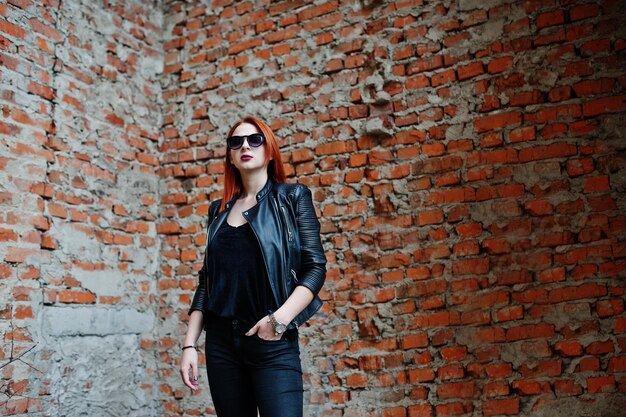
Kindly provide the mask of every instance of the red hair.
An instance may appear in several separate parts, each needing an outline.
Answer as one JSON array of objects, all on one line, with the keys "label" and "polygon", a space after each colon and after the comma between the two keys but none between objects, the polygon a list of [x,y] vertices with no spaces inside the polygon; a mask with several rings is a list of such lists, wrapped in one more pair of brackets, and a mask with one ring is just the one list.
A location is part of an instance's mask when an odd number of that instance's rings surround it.
[{"label": "red hair", "polygon": [[[237,122],[229,131],[227,137],[231,136],[236,128],[240,125],[246,123],[253,125],[262,133],[266,140],[264,146],[266,146],[265,159],[265,163],[268,163],[267,173],[269,178],[275,182],[282,183],[286,182],[286,176],[281,156],[277,139],[269,126],[262,121],[254,117],[249,116]],[[224,162],[224,187],[220,210],[223,211],[227,202],[228,202],[242,191],[243,186],[240,174],[238,170],[230,161],[230,150],[227,149]]]}]

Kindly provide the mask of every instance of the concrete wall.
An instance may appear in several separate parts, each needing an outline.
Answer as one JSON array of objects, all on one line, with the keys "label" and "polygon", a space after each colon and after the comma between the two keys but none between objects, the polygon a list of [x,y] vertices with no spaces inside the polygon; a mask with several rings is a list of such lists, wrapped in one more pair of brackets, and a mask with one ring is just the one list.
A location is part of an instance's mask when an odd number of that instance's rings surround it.
[{"label": "concrete wall", "polygon": [[159,3],[141,2],[112,3],[105,7],[100,2],[56,1],[45,2],[15,1],[0,4],[1,119],[0,124],[0,315],[0,357],[2,365],[34,346],[33,350],[2,369],[0,384],[0,414],[61,416],[96,415],[158,416],[156,376],[157,358],[152,348],[157,320],[156,281],[159,265],[159,239],[156,222],[159,215],[158,145],[161,122],[159,77],[164,65],[161,39],[162,13]]},{"label": "concrete wall", "polygon": [[105,3],[67,1],[42,4],[15,0],[0,6],[0,106],[0,317],[2,365],[35,345],[23,360],[1,368],[0,411],[9,415],[213,415],[204,373],[200,395],[190,396],[179,380],[177,367],[188,308],[201,263],[208,201],[219,196],[225,133],[234,120],[249,113],[269,121],[280,138],[290,178],[311,185],[322,222],[322,237],[329,261],[324,308],[301,333],[306,392],[305,416],[408,417],[461,415],[618,416],[626,403],[625,208],[626,21],[622,1],[563,1],[463,0],[234,2],[229,0]]}]

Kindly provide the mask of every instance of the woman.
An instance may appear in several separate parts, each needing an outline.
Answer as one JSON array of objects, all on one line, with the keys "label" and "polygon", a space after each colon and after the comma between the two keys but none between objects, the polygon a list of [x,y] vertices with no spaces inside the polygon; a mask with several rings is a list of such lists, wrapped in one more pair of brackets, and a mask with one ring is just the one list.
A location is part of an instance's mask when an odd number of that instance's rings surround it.
[{"label": "woman", "polygon": [[195,344],[204,327],[206,334],[206,361],[211,394],[218,417],[257,417],[257,410],[261,417],[297,417],[303,414],[303,389],[297,328],[311,317],[322,305],[317,295],[324,282],[326,260],[320,240],[319,226],[309,189],[301,184],[287,184],[277,141],[269,126],[256,118],[248,117],[234,125],[227,135],[223,198],[212,203],[209,209],[209,222],[204,262],[199,275],[199,283],[192,302],[188,329],[184,339],[180,371],[184,382],[194,393],[198,387],[198,360]]}]

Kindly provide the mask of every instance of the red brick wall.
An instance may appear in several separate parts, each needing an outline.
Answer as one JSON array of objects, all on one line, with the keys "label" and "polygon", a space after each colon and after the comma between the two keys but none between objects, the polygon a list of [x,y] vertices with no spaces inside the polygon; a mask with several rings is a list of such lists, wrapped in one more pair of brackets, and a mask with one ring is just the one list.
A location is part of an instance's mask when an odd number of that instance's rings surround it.
[{"label": "red brick wall", "polygon": [[[213,415],[204,373],[202,394],[191,397],[178,378],[179,349],[202,255],[208,203],[219,195],[225,132],[235,119],[251,113],[269,121],[280,138],[291,179],[312,187],[322,223],[324,245],[329,260],[324,309],[301,331],[307,416],[413,417],[459,415],[618,416],[626,403],[626,316],[624,312],[626,237],[625,66],[626,34],[623,2],[466,0],[422,1],[237,2],[93,3],[12,0],[0,6],[0,365],[37,344],[23,359],[42,373],[19,361],[0,370],[0,411],[8,415],[95,415],[107,413],[138,415]],[[84,317],[106,318],[89,329]]]},{"label": "red brick wall", "polygon": [[[617,415],[626,390],[626,323],[623,280],[626,263],[624,116],[626,109],[624,2],[550,1],[415,1],[246,2],[212,1],[209,6],[179,2],[167,3],[165,35],[165,99],[162,177],[164,279],[160,281],[162,316],[169,325],[163,335],[179,343],[187,306],[201,261],[208,199],[218,196],[225,133],[235,119],[249,113],[268,120],[280,137],[291,178],[313,187],[329,261],[324,310],[302,333],[306,383],[306,415],[408,417],[459,415]],[[211,410],[203,398],[184,398],[175,370],[163,380],[163,403],[168,415]],[[161,350],[166,363],[174,362],[167,343]]]}]

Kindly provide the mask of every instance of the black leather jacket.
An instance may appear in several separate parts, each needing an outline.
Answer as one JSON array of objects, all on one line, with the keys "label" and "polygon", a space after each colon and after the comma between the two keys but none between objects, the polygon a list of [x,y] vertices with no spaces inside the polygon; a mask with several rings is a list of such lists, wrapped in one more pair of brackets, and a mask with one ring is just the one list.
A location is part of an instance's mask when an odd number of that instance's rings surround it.
[{"label": "black leather jacket", "polygon": [[[259,242],[276,305],[281,306],[291,294],[297,285],[306,286],[314,295],[314,300],[294,320],[290,325],[293,329],[305,322],[320,308],[322,303],[318,294],[324,282],[326,273],[326,259],[320,239],[320,225],[313,206],[311,192],[307,187],[301,184],[274,183],[271,179],[256,195],[257,204],[242,214],[248,221]],[[206,273],[206,248],[204,264],[199,274],[199,282],[189,312],[196,310],[206,312],[206,305],[212,286],[211,277]],[[209,224],[207,232],[207,248],[222,224],[226,220],[235,199],[227,203],[224,212],[217,213],[221,200],[212,202],[209,211]]]}]

